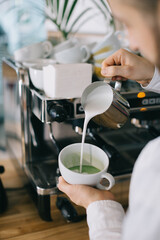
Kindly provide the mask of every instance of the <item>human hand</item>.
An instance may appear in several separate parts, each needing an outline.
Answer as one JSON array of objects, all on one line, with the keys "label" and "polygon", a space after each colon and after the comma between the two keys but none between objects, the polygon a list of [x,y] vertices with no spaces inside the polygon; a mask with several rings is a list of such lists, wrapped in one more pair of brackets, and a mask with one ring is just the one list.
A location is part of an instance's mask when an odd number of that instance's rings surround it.
[{"label": "human hand", "polygon": [[120,80],[125,80],[129,79],[134,80],[139,83],[145,86],[150,82],[154,74],[155,66],[149,62],[149,61],[142,57],[136,55],[124,49],[120,49],[112,55],[110,56],[102,62],[102,66],[101,73],[104,76],[108,78],[112,78],[113,81]]},{"label": "human hand", "polygon": [[110,191],[104,190],[99,190],[89,186],[84,185],[74,184],[73,185],[69,184],[64,180],[62,176],[60,177],[59,178],[59,182],[57,186],[58,187],[60,191],[64,192],[74,203],[81,206],[85,208],[87,208],[89,204],[95,201],[104,200],[114,200],[114,196]]}]

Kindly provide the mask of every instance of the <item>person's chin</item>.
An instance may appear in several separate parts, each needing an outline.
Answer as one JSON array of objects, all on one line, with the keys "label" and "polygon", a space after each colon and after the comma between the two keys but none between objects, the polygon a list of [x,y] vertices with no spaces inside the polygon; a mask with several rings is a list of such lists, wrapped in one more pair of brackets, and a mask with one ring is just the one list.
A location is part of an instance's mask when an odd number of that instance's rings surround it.
[{"label": "person's chin", "polygon": [[154,54],[153,55],[152,51],[147,51],[147,53],[143,51],[141,51],[141,55],[149,61],[156,66],[157,64],[156,58],[157,59],[158,59],[157,52]]}]

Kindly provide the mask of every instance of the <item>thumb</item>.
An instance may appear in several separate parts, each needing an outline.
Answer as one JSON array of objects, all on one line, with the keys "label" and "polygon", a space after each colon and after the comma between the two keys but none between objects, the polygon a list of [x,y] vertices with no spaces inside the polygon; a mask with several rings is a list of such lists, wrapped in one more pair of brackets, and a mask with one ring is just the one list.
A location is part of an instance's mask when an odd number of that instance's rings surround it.
[{"label": "thumb", "polygon": [[131,66],[109,66],[107,67],[103,67],[101,70],[101,74],[104,76],[109,78],[110,77],[120,76],[128,79],[129,77],[130,79],[131,73]]},{"label": "thumb", "polygon": [[56,186],[60,189],[59,190],[67,194],[70,190],[70,184],[67,183],[61,175],[58,180],[58,185]]}]

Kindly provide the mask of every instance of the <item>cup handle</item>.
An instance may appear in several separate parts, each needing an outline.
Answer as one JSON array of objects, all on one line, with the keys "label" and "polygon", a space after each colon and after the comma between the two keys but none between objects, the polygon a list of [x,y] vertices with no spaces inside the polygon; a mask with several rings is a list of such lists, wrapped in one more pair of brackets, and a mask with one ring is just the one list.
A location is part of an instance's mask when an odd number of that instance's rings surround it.
[{"label": "cup handle", "polygon": [[119,41],[119,42],[121,46],[121,48],[124,48],[130,51],[128,37],[127,39],[126,32],[124,31],[118,30],[120,31],[116,31],[115,34],[115,35]]},{"label": "cup handle", "polygon": [[49,54],[50,56],[53,50],[53,47],[51,43],[48,41],[46,41],[42,43],[43,51],[43,57],[45,58],[49,56]]},{"label": "cup handle", "polygon": [[82,50],[80,51],[86,53],[83,55],[85,55],[82,60],[82,62],[86,62],[89,58],[90,56],[90,52],[87,46],[83,45],[82,45],[80,49]]},{"label": "cup handle", "polygon": [[124,35],[125,34],[121,31],[119,30],[114,33],[114,34],[118,39],[120,37],[121,39]]},{"label": "cup handle", "polygon": [[103,186],[100,182],[96,185],[98,189],[105,190],[110,190],[115,184],[115,180],[113,176],[111,174],[107,173],[103,173],[101,176],[101,179],[105,178],[106,179],[109,181],[109,186],[107,187]]}]

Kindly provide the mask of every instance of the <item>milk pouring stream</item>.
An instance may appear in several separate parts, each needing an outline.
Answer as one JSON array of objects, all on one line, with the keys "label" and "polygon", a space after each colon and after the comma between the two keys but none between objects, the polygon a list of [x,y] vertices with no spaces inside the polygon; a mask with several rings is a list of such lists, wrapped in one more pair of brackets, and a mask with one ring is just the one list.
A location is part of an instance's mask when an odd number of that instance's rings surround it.
[{"label": "milk pouring stream", "polygon": [[108,98],[108,93],[109,93],[108,89],[108,85],[106,84],[107,85],[99,86],[94,89],[88,94],[85,102],[83,105],[84,110],[85,114],[85,118],[83,128],[82,142],[81,146],[80,165],[80,173],[82,172],[83,156],[83,150],[85,138],[87,126],[89,121],[95,116],[100,114],[104,112],[110,107],[112,99]]}]

